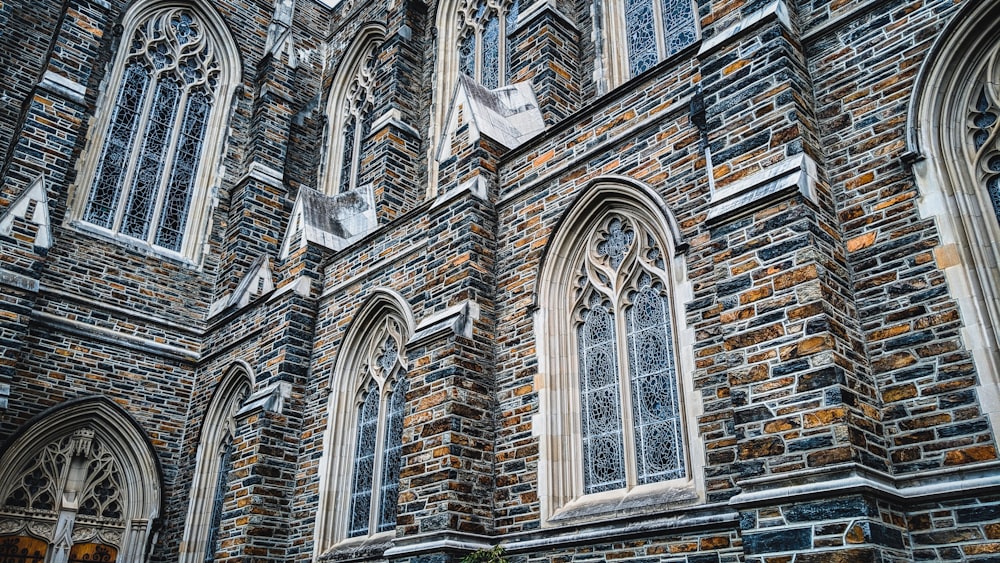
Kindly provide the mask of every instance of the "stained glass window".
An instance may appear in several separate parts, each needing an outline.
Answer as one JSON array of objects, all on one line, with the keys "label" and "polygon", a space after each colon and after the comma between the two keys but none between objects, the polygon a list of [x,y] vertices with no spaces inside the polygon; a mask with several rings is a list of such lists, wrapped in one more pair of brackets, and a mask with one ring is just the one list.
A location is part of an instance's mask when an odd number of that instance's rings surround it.
[{"label": "stained glass window", "polygon": [[340,106],[335,136],[339,143],[338,148],[339,153],[334,162],[337,166],[334,175],[337,194],[357,188],[365,172],[362,165],[365,152],[365,145],[369,140],[373,116],[373,83],[380,50],[380,44],[373,44],[369,49],[339,102]]},{"label": "stained glass window", "polygon": [[400,371],[400,346],[398,340],[398,326],[393,320],[387,323],[391,333],[377,340],[382,343],[374,352],[366,368],[369,378],[365,399],[359,410],[357,433],[357,443],[354,462],[355,470],[349,523],[348,536],[352,537],[394,530],[396,525],[400,473],[402,458],[402,440],[408,384],[405,374]]},{"label": "stained glass window", "polygon": [[225,436],[224,445],[218,463],[218,472],[212,505],[212,512],[208,538],[204,561],[207,563],[215,560],[215,555],[218,550],[220,538],[219,534],[223,516],[225,495],[228,489],[229,474],[232,469],[232,456],[234,448],[231,436]]},{"label": "stained glass window", "polygon": [[630,219],[615,215],[602,224],[591,236],[592,250],[586,256],[591,265],[582,267],[579,294],[584,296],[578,305],[576,333],[580,375],[580,400],[584,493],[589,494],[686,477],[687,473],[678,385],[674,359],[672,315],[662,255],[655,238]]},{"label": "stained glass window", "polygon": [[188,220],[210,114],[217,94],[220,69],[215,47],[205,34],[203,25],[193,13],[182,8],[170,8],[158,12],[137,28],[131,39],[130,48],[106,129],[82,217],[85,222],[159,248],[180,252],[184,247],[190,221]]},{"label": "stained glass window", "polygon": [[405,377],[400,376],[394,386],[389,403],[389,410],[387,418],[383,460],[381,492],[381,511],[378,528],[380,532],[394,529],[396,524],[402,444],[403,421],[405,414],[405,396],[408,389],[408,383]]},{"label": "stained glass window", "polygon": [[623,4],[625,27],[625,41],[629,71],[631,76],[635,76],[651,68],[662,59],[681,50],[694,42],[697,37],[697,26],[691,0],[625,0]]},{"label": "stained glass window", "polygon": [[348,537],[354,537],[368,534],[375,469],[375,463],[380,401],[377,384],[373,380],[367,389],[365,399],[359,409],[357,429],[357,442],[354,459],[355,463]]},{"label": "stained glass window", "polygon": [[584,321],[578,330],[581,364],[581,389],[584,471],[585,492],[589,494],[624,487],[626,482],[620,391],[614,317],[609,303],[594,291],[589,309],[584,314]]},{"label": "stained glass window", "polygon": [[477,80],[485,87],[493,89],[510,82],[513,77],[514,47],[510,38],[515,29],[520,9],[520,0],[481,0],[477,3],[467,0],[461,11],[462,29],[459,35],[458,51],[459,71]]}]

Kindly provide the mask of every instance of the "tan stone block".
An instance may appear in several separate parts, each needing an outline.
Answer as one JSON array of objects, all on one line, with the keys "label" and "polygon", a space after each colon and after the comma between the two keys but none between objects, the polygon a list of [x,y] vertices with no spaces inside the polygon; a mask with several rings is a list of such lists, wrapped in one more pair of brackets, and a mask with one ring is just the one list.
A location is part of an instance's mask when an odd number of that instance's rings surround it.
[{"label": "tan stone block", "polygon": [[877,232],[871,231],[871,232],[849,239],[846,244],[847,252],[854,252],[869,247],[875,242]]},{"label": "tan stone block", "polygon": [[805,428],[814,428],[827,426],[835,423],[845,421],[847,412],[845,407],[839,406],[840,407],[829,408],[804,414],[803,420]]}]

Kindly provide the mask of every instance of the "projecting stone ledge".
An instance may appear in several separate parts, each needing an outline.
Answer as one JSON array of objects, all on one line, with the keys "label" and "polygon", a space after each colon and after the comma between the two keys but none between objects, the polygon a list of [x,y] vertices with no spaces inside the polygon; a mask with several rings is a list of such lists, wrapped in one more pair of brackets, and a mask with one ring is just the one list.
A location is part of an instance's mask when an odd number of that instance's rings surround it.
[{"label": "projecting stone ledge", "polygon": [[545,125],[536,97],[529,82],[523,82],[491,90],[486,88],[467,76],[460,75],[446,122],[443,138],[437,160],[441,162],[452,156],[452,143],[456,130],[468,124],[468,139],[471,144],[477,142],[481,136],[487,137],[509,149],[515,148],[544,129]]},{"label": "projecting stone ledge", "polygon": [[711,206],[707,219],[708,223],[715,225],[730,221],[796,194],[801,194],[804,198],[818,205],[818,197],[816,185],[817,172],[815,163],[807,155],[801,154],[768,168],[750,177],[718,190],[712,196]]},{"label": "projecting stone ledge", "polygon": [[328,196],[306,187],[300,189],[294,205],[280,255],[281,259],[287,258],[294,248],[302,248],[310,242],[335,251],[341,250],[371,231],[376,225],[374,198],[371,185],[366,185],[353,190],[332,196]]}]

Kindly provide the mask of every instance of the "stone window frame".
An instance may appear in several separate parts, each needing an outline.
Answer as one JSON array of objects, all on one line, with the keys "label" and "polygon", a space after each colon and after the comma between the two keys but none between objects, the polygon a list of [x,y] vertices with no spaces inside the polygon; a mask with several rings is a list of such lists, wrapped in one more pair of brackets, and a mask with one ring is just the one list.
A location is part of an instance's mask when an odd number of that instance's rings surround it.
[{"label": "stone window frame", "polygon": [[[636,76],[632,75],[628,50],[627,31],[623,1],[613,0],[595,0],[599,6],[594,6],[600,13],[600,20],[595,23],[600,51],[596,79],[600,82],[603,73],[609,91],[624,84]],[[666,43],[664,32],[662,6],[663,0],[649,0],[653,9],[658,55],[658,60],[663,61],[683,49],[682,48],[671,51]],[[695,0],[686,0],[690,2],[695,34],[690,44],[696,44],[701,38],[701,30],[698,14],[698,8]]]},{"label": "stone window frame", "polygon": [[[378,105],[374,103],[374,77],[379,61],[372,58],[380,54],[385,38],[385,28],[376,24],[367,24],[358,31],[335,72],[326,107],[327,125],[325,133],[323,155],[319,178],[319,184],[326,195],[333,195],[357,189],[363,174],[361,170],[365,155],[364,146],[375,131],[369,131],[365,138],[355,138],[354,147],[345,147],[344,130],[348,118],[356,118],[361,122],[362,116],[353,108],[344,107],[354,99],[359,90],[365,90],[367,111],[372,113]],[[342,176],[344,152],[350,148],[352,176],[347,180],[348,188],[342,189]],[[367,116],[370,123],[377,121],[378,116],[371,113]]]},{"label": "stone window frame", "polygon": [[[1000,78],[1000,24],[1000,3],[968,3],[951,21],[933,46],[918,74],[908,112],[907,153],[904,159],[910,161],[919,193],[917,206],[921,216],[935,220],[940,243],[933,251],[937,266],[944,272],[952,297],[957,301],[962,321],[961,337],[977,368],[977,395],[995,433],[1000,432],[1000,227],[985,185],[988,176],[997,172],[987,169],[987,158],[1000,154],[1000,124],[994,123],[986,146],[976,152],[970,144],[974,128],[972,118],[985,73],[989,72],[994,83]],[[1000,117],[1000,89],[994,87],[992,110]]]},{"label": "stone window frame", "polygon": [[[685,248],[677,223],[659,196],[646,186],[625,177],[606,177],[593,181],[585,188],[560,221],[547,247],[539,269],[537,303],[534,321],[539,363],[538,385],[539,411],[534,424],[534,433],[540,440],[538,475],[542,525],[548,527],[613,518],[645,511],[662,511],[665,507],[685,507],[704,501],[704,449],[698,433],[697,418],[702,412],[702,401],[694,386],[693,331],[686,323],[684,306],[692,297],[692,288],[686,272],[685,256],[677,250]],[[588,238],[611,215],[625,216],[637,222],[654,235],[658,246],[667,254],[664,258],[672,306],[675,366],[686,450],[687,474],[684,478],[589,494],[584,493],[582,429],[579,383],[579,363],[575,328],[570,325],[573,293]]]},{"label": "stone window frame", "polygon": [[[351,322],[350,327],[342,342],[329,384],[330,396],[326,429],[323,440],[323,453],[319,463],[320,495],[316,525],[315,558],[339,546],[347,546],[375,540],[392,540],[396,530],[377,532],[377,510],[371,510],[369,533],[363,536],[348,537],[354,474],[359,409],[370,381],[376,376],[380,394],[379,427],[376,441],[377,449],[375,467],[381,468],[389,398],[397,378],[405,376],[407,367],[405,346],[416,329],[410,306],[400,294],[392,290],[381,288],[374,291]],[[397,327],[399,364],[388,377],[379,378],[368,369],[368,363],[388,332],[387,327],[392,324]],[[380,489],[377,478],[372,488],[373,492]]]},{"label": "stone window frame", "polygon": [[[0,510],[0,526],[8,533],[27,535],[47,542],[49,553],[62,552],[65,558],[73,545],[88,543],[110,545],[118,550],[118,561],[144,561],[148,558],[156,523],[163,512],[163,477],[157,456],[144,430],[117,404],[104,396],[89,396],[69,401],[44,411],[10,437],[0,459],[0,504],[20,479],[12,475],[38,457],[43,448],[60,441],[70,439],[74,456],[91,450],[90,442],[100,440],[113,455],[119,476],[123,528],[102,529],[102,520],[80,522],[82,526],[76,526],[74,506],[79,505],[79,499],[57,499],[55,513],[48,515],[33,513],[13,514],[6,510]],[[17,531],[17,520],[22,520],[21,532]],[[62,480],[70,478],[63,471]]]},{"label": "stone window frame", "polygon": [[213,532],[213,521],[216,496],[220,487],[220,459],[227,446],[231,445],[236,435],[236,415],[255,386],[251,366],[241,361],[230,367],[220,381],[210,403],[205,412],[195,459],[195,469],[190,490],[190,496],[179,556],[179,563],[201,563],[207,559],[207,551]]},{"label": "stone window frame", "polygon": [[[71,197],[67,222],[77,229],[156,255],[195,265],[200,264],[209,227],[215,194],[222,179],[223,168],[221,164],[228,136],[228,123],[235,94],[241,80],[241,57],[224,21],[213,5],[205,0],[193,0],[182,5],[168,0],[156,0],[134,3],[123,16],[120,44],[103,82],[96,106],[95,118],[79,161],[77,179],[70,189]],[[219,66],[216,95],[211,107],[200,149],[199,164],[192,185],[194,190],[187,205],[187,217],[179,251],[155,245],[152,241],[155,235],[152,228],[146,239],[140,239],[118,232],[119,227],[107,228],[89,222],[84,219],[95,176],[99,172],[104,146],[129,59],[131,40],[137,29],[159,13],[182,8],[196,15],[204,28],[205,41],[210,47]],[[144,130],[147,124],[143,121],[137,125],[137,130]],[[129,153],[131,161],[137,149],[133,148]],[[162,185],[157,197],[162,197]],[[129,165],[129,174],[135,173]]]}]

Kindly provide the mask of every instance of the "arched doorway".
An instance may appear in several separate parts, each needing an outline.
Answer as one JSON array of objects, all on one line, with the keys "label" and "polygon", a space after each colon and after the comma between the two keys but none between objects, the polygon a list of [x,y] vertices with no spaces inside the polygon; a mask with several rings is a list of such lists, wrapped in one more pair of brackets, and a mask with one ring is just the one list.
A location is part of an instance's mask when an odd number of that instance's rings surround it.
[{"label": "arched doorway", "polygon": [[64,563],[90,561],[144,561],[152,526],[160,511],[160,471],[148,441],[129,417],[110,401],[98,398],[76,401],[50,410],[25,427],[8,445],[0,458],[0,563],[24,563],[31,562]]}]

